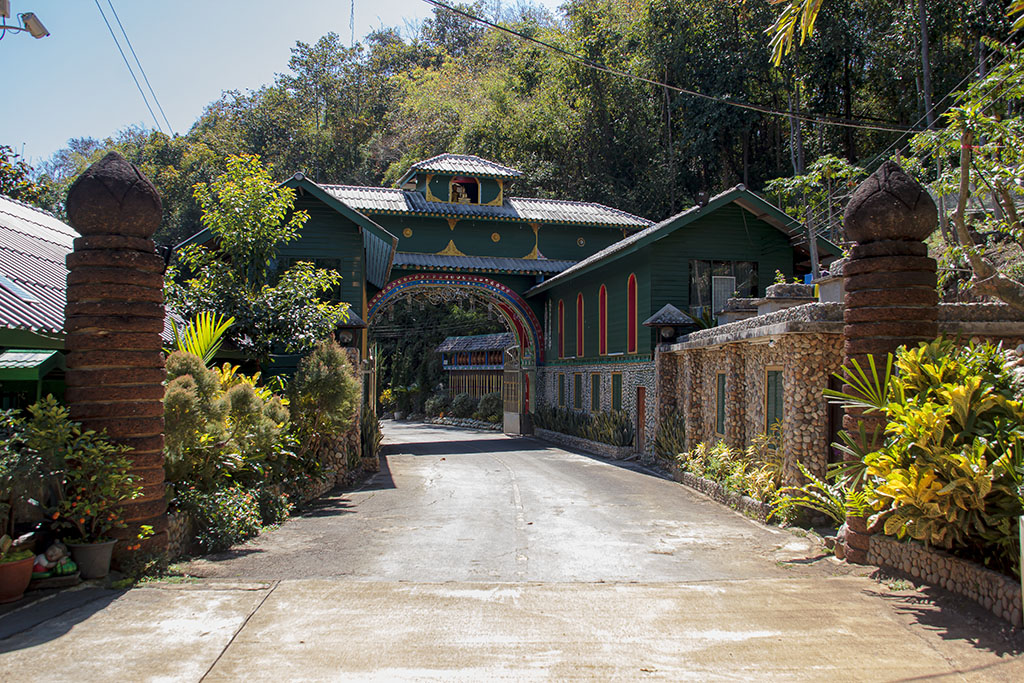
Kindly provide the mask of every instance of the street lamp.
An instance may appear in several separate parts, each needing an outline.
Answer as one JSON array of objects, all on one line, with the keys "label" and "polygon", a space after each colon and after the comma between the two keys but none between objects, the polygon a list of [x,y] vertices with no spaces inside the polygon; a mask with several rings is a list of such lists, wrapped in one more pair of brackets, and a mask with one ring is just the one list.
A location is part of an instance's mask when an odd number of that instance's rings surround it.
[{"label": "street lamp", "polygon": [[[26,31],[36,39],[40,39],[49,36],[49,32],[33,12],[26,12],[18,15],[21,25],[9,25],[5,23],[0,23],[0,41],[4,37],[7,31]],[[5,19],[10,19],[11,13],[10,0],[0,0],[0,18]]]}]

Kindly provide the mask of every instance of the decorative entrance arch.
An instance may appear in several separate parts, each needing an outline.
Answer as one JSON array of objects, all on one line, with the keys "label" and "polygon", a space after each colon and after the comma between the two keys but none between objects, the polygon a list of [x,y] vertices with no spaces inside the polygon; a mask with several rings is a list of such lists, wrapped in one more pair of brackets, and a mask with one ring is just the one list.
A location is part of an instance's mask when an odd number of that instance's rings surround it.
[{"label": "decorative entrance arch", "polygon": [[[515,372],[521,391],[515,401],[519,406],[517,411],[510,411],[510,392],[506,390],[506,431],[517,433],[529,430],[529,420],[518,417],[513,421],[515,426],[510,428],[509,413],[514,412],[524,416],[531,412],[531,401],[534,394],[536,364],[543,359],[543,332],[539,321],[525,300],[515,291],[500,283],[483,276],[464,274],[421,273],[403,277],[389,283],[369,301],[366,324],[372,325],[376,317],[400,296],[418,292],[426,293],[432,291],[463,291],[466,295],[478,297],[493,305],[502,317],[515,337],[518,350]],[[507,371],[506,385],[511,377]]]}]

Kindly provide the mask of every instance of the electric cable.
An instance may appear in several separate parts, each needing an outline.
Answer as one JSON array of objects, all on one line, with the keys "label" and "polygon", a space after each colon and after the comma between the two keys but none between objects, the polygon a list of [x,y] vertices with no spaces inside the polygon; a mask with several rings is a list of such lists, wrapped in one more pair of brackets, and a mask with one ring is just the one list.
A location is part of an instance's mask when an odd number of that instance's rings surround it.
[{"label": "electric cable", "polygon": [[99,0],[94,0],[96,6],[99,11],[122,58],[140,94],[156,125],[157,129],[163,132],[163,129],[152,108],[121,46],[108,20],[99,3]]},{"label": "electric cable", "polygon": [[535,44],[563,56],[588,68],[664,88],[683,94],[719,103],[725,105],[770,115],[825,125],[903,134],[916,131],[911,128],[896,125],[882,126],[859,120],[798,114],[712,95],[672,85],[605,65],[515,30],[490,21],[449,5],[439,0],[422,0],[427,3],[471,21],[508,34],[527,42]]},{"label": "electric cable", "polygon": [[174,130],[165,113],[142,65],[112,3],[112,0],[107,0],[109,6],[121,31],[146,85],[166,125],[172,136],[174,135]]}]

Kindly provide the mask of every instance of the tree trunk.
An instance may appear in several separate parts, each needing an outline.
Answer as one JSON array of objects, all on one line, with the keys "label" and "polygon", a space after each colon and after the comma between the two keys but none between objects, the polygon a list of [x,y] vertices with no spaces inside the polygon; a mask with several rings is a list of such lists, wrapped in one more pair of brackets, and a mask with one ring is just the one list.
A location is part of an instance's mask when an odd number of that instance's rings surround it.
[{"label": "tree trunk", "polygon": [[930,61],[930,44],[927,23],[927,16],[925,4],[925,0],[918,0],[918,14],[920,26],[922,71],[922,84],[926,123],[928,128],[933,128],[935,119],[932,101],[932,77]]}]

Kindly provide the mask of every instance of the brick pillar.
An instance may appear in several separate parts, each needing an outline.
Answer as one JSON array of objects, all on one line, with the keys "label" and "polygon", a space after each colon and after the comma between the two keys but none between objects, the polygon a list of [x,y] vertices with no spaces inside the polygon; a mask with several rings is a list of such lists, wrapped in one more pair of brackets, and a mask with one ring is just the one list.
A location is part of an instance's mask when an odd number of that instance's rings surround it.
[{"label": "brick pillar", "polygon": [[66,209],[72,225],[82,236],[74,240],[74,251],[67,256],[68,276],[66,314],[67,398],[71,417],[89,429],[104,430],[116,442],[131,447],[132,471],[143,484],[143,496],[124,504],[129,528],[119,531],[119,538],[133,538],[141,524],[152,525],[155,533],[143,546],[152,552],[167,549],[167,528],[163,462],[163,384],[165,375],[160,332],[164,327],[163,282],[164,262],[151,238],[161,221],[161,201],[153,184],[119,154],[110,153],[80,176],[69,191]]},{"label": "brick pillar", "polygon": [[[934,339],[938,334],[938,298],[936,286],[936,262],[927,256],[927,248],[923,241],[937,226],[937,208],[926,190],[893,162],[887,161],[857,188],[845,211],[844,222],[847,240],[855,242],[844,270],[846,294],[844,316],[844,365],[856,360],[864,369],[871,354],[880,373],[884,370],[886,355],[901,346]],[[863,518],[848,518],[845,557],[852,562],[865,562],[869,539]],[[864,422],[869,437],[877,427],[880,436],[885,425],[885,417],[877,413],[863,414],[859,409],[847,409],[843,419],[843,428],[856,435],[858,424]],[[853,388],[846,384],[844,391],[852,394]]]}]

